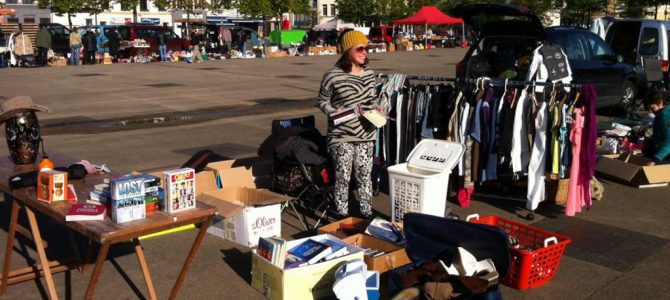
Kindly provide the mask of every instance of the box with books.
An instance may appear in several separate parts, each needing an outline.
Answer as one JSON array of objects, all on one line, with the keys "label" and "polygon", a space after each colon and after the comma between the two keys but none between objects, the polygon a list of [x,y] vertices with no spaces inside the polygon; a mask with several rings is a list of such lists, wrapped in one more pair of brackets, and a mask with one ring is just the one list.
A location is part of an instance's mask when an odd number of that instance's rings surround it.
[{"label": "box with books", "polygon": [[404,248],[383,240],[364,234],[358,234],[344,238],[343,241],[359,247],[365,251],[364,260],[369,270],[377,271],[383,275],[387,272],[401,266],[411,263],[411,262]]},{"label": "box with books", "polygon": [[284,268],[288,253],[286,247],[287,242],[279,237],[271,237],[267,238],[261,237],[258,242],[258,246],[256,252],[260,256],[264,258],[269,262],[273,264],[279,268]]},{"label": "box with books", "polygon": [[152,175],[147,174],[143,175],[144,179],[145,191],[145,199],[146,211],[147,215],[154,213],[163,209],[163,206],[161,202],[161,195],[160,178]]},{"label": "box with books", "polygon": [[[360,248],[344,242],[338,238],[330,235],[325,234],[286,242],[287,258],[283,269],[261,257],[257,252],[252,253],[252,286],[267,297],[274,300],[289,300],[332,298],[334,294],[332,289],[335,281],[335,272],[338,266],[344,262],[356,259],[363,259],[363,252]],[[300,266],[290,267],[290,258],[292,254],[304,250],[309,253],[308,249],[322,249],[317,243],[326,245],[328,241],[342,245],[347,253],[327,260],[322,259],[312,264],[307,264],[303,262]],[[341,253],[346,252],[341,250],[335,250]]]},{"label": "box with books", "polygon": [[194,208],[196,207],[196,196],[195,173],[194,169],[188,168],[178,169],[165,171],[163,176],[165,196],[165,212],[174,213]]},{"label": "box with books", "polygon": [[145,218],[146,214],[144,183],[144,177],[140,176],[130,176],[124,176],[111,180],[110,184],[111,198],[111,210],[112,220],[117,223],[122,223]]},{"label": "box with books", "polygon": [[370,222],[366,220],[354,217],[349,217],[344,219],[322,226],[317,229],[318,234],[329,234],[335,236],[339,238],[343,238],[357,234],[364,233]]}]

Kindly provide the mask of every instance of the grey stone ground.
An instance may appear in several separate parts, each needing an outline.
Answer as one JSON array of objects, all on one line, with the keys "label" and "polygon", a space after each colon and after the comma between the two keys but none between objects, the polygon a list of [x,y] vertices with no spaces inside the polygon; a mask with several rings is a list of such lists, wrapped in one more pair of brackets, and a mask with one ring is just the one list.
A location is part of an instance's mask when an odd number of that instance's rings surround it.
[{"label": "grey stone ground", "polygon": [[[179,165],[199,149],[211,149],[224,156],[244,157],[253,155],[260,143],[269,133],[271,120],[316,114],[322,130],[326,122],[313,106],[321,76],[335,61],[335,56],[253,60],[214,61],[196,65],[173,63],[99,65],[74,68],[0,69],[0,99],[18,95],[30,95],[37,102],[52,108],[53,114],[40,114],[47,149],[108,166],[120,172],[157,169]],[[590,210],[570,219],[553,205],[544,205],[538,210],[535,225],[567,235],[573,239],[553,280],[540,288],[524,292],[502,287],[504,297],[511,299],[667,299],[669,294],[670,230],[665,222],[670,215],[668,187],[641,190],[605,181],[605,197]],[[208,234],[179,295],[183,299],[263,299],[250,285],[250,258],[248,250]],[[137,299],[148,295],[131,245],[116,245],[105,267],[95,294],[98,299]],[[159,298],[166,298],[196,232],[192,230],[142,241]],[[386,73],[397,72],[420,75],[453,76],[455,64],[464,54],[463,49],[438,49],[426,52],[372,54],[371,66],[375,71]],[[492,214],[528,223],[520,217],[526,213],[521,202],[482,198],[465,210],[452,203],[448,204],[461,216],[473,213]],[[54,275],[60,299],[82,298],[90,275],[74,271]],[[68,252],[62,227],[40,218],[42,229],[50,244],[51,257]],[[39,299],[45,297],[43,282],[30,281],[10,287],[7,299]],[[4,251],[9,205],[3,200],[0,204],[0,251]],[[284,213],[283,237],[290,238],[300,233],[295,219]],[[26,251],[36,258],[30,242],[18,248],[12,266],[23,267],[28,260],[17,254]],[[383,193],[374,199],[375,210],[388,215],[390,208],[388,196]],[[6,147],[0,147],[0,155],[6,155]]]}]

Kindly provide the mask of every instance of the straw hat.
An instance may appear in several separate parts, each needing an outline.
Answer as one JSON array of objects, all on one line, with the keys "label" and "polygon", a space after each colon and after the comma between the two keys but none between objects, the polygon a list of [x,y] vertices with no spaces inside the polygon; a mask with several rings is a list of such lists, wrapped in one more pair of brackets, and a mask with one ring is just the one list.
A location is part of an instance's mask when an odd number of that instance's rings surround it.
[{"label": "straw hat", "polygon": [[0,124],[4,123],[8,119],[20,113],[32,111],[38,111],[50,113],[52,111],[48,108],[34,103],[31,97],[27,96],[18,96],[6,100],[0,104]]}]

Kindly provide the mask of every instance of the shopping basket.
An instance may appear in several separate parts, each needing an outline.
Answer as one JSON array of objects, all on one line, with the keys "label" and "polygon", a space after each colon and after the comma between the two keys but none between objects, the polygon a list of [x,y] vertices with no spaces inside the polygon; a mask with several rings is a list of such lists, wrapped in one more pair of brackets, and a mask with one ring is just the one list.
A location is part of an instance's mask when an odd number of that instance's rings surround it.
[{"label": "shopping basket", "polygon": [[556,273],[566,246],[572,241],[567,237],[545,230],[495,216],[489,216],[481,218],[476,214],[467,217],[466,220],[475,223],[483,224],[500,227],[510,236],[518,241],[518,245],[510,245],[510,256],[511,258],[509,274],[504,278],[502,283],[510,287],[521,290],[531,289],[542,285],[549,281]]}]

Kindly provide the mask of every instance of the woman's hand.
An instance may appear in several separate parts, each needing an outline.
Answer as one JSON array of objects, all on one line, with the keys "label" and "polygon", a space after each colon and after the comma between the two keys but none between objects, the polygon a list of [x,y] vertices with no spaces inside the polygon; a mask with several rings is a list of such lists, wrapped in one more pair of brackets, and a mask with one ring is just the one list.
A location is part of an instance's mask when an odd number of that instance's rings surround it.
[{"label": "woman's hand", "polygon": [[383,108],[378,104],[373,104],[372,108],[380,112],[383,112]]}]

